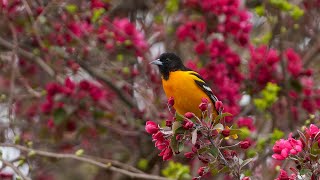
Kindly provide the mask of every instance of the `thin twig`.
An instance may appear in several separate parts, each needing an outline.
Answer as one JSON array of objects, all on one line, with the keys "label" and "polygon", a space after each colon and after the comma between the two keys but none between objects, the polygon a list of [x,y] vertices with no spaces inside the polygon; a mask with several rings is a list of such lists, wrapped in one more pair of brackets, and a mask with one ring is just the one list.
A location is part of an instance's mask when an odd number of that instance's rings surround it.
[{"label": "thin twig", "polygon": [[[117,94],[119,98],[131,108],[132,108],[136,107],[135,103],[126,95],[122,93],[121,89],[115,86],[112,80],[102,74],[91,68],[82,61],[80,60],[76,60],[77,63],[86,71],[90,74],[97,79],[102,81],[108,86]],[[38,57],[27,51],[19,47],[16,47],[17,53],[29,59],[34,61],[46,72],[52,77],[56,77],[58,82],[63,83],[64,81],[62,77],[56,74],[52,68],[47,64],[45,62],[42,58]],[[13,49],[15,48],[14,44],[11,43],[4,39],[4,38],[0,37],[0,45],[9,49]],[[62,54],[60,53],[58,54],[65,58],[69,58],[67,54]]]},{"label": "thin twig", "polygon": [[213,138],[208,137],[208,138],[211,143],[218,151],[218,153],[220,157],[221,160],[222,158],[222,162],[223,161],[225,165],[229,167],[229,165],[227,161],[224,157],[220,150],[215,144],[212,139]]},{"label": "thin twig", "polygon": [[2,161],[4,165],[9,167],[19,176],[24,180],[31,180],[31,179],[23,174],[15,165],[10,162],[5,160],[0,157],[0,161]]},{"label": "thin twig", "polygon": [[50,152],[41,150],[37,150],[32,148],[28,148],[20,145],[4,143],[0,143],[0,146],[9,147],[13,147],[25,152],[31,152],[37,155],[54,158],[61,159],[71,159],[76,160],[98,166],[98,167],[106,169],[123,174],[128,176],[132,178],[140,179],[161,180],[167,180],[167,178],[162,177],[154,175],[152,175],[141,173],[131,172],[125,169],[117,168],[119,167],[114,167],[111,161],[107,163],[103,163],[95,160],[92,158],[88,158],[88,156],[78,156],[74,154],[67,154]]},{"label": "thin twig", "polygon": [[[27,58],[32,61],[33,61],[39,65],[44,71],[52,77],[56,78],[58,82],[63,83],[64,81],[62,77],[56,74],[56,72],[47,64],[45,62],[42,58],[38,57],[27,51],[19,47],[16,47],[16,50],[18,54]],[[10,49],[15,49],[15,45],[11,43],[4,39],[5,38],[0,37],[0,46]]]},{"label": "thin twig", "polygon": [[81,67],[83,69],[89,73],[89,74],[93,76],[97,79],[102,81],[103,82],[115,92],[121,100],[131,108],[137,107],[136,106],[134,102],[133,104],[133,102],[128,96],[124,94],[122,90],[121,90],[116,86],[115,86],[113,81],[101,73],[97,71],[90,67],[86,63],[81,60],[76,60],[76,61]]}]

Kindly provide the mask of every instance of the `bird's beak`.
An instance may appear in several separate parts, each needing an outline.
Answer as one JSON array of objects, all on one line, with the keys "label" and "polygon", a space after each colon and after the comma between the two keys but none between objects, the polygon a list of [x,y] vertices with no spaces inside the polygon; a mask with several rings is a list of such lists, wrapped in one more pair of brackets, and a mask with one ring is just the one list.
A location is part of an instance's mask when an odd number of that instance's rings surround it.
[{"label": "bird's beak", "polygon": [[163,64],[164,63],[159,60],[161,59],[157,59],[149,63],[152,64],[162,66]]}]

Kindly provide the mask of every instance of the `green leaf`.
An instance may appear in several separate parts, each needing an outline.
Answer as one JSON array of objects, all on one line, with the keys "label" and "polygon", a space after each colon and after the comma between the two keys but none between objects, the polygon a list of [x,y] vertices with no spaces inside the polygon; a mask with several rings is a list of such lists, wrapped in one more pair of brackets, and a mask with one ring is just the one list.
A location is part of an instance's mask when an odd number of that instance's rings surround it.
[{"label": "green leaf", "polygon": [[171,149],[172,147],[173,152],[179,152],[179,145],[177,139],[176,141],[176,136],[174,136],[171,138],[170,145]]},{"label": "green leaf", "polygon": [[[172,130],[174,134],[180,133],[178,132],[185,129],[182,128],[181,122],[177,121],[173,122],[172,126]],[[182,132],[184,132],[183,130]]]},{"label": "green leaf", "polygon": [[70,4],[66,5],[65,9],[71,14],[73,14],[77,11],[78,7],[74,4]]},{"label": "green leaf", "polygon": [[301,19],[299,18],[301,17],[304,15],[304,11],[297,6],[294,6],[291,12],[290,13],[291,17],[295,20]]},{"label": "green leaf", "polygon": [[284,136],[284,132],[276,128],[275,128],[271,136],[272,142],[272,144],[276,141],[280,139]]},{"label": "green leaf", "polygon": [[304,175],[309,174],[311,173],[310,169],[301,169],[299,172],[300,175]]},{"label": "green leaf", "polygon": [[184,119],[184,117],[178,113],[175,114],[176,121],[183,121]]},{"label": "green leaf", "polygon": [[240,130],[241,132],[237,135],[239,135],[240,139],[245,139],[250,136],[251,132],[247,127],[244,127],[240,128]]},{"label": "green leaf", "polygon": [[139,160],[137,166],[139,169],[143,170],[147,170],[148,166],[148,162],[149,163],[147,159],[142,158],[142,159]]},{"label": "green leaf", "polygon": [[56,125],[61,125],[59,124],[63,123],[67,116],[67,114],[65,110],[61,108],[57,109],[56,109],[53,114],[54,122]]},{"label": "green leaf", "polygon": [[167,167],[160,172],[166,177],[170,179],[183,180],[187,180],[191,179],[190,170],[189,166],[183,165],[182,164],[177,162],[169,161],[169,163]]},{"label": "green leaf", "polygon": [[166,11],[170,13],[173,13],[177,11],[179,7],[179,0],[167,0],[166,5]]},{"label": "green leaf", "polygon": [[92,19],[91,17],[92,22],[97,22],[105,12],[106,12],[104,8],[98,8],[100,9],[95,9],[93,10],[93,14]]},{"label": "green leaf", "polygon": [[252,158],[257,155],[257,150],[253,149],[249,149],[246,151],[246,155],[250,158]]},{"label": "green leaf", "polygon": [[210,154],[211,154],[215,157],[219,156],[218,155],[218,151],[219,151],[215,146],[211,146],[211,148],[209,150]]},{"label": "green leaf", "polygon": [[230,116],[234,116],[230,113],[226,112],[227,113],[223,113],[218,116],[215,118],[215,122],[221,122],[219,121],[225,117]]},{"label": "green leaf", "polygon": [[256,6],[254,10],[255,10],[256,14],[260,16],[263,16],[265,12],[265,7],[262,5],[258,6]]},{"label": "green leaf", "polygon": [[197,153],[198,151],[198,154],[201,154],[209,150],[209,148],[208,147],[205,147],[198,149]]},{"label": "green leaf", "polygon": [[184,143],[179,142],[178,147],[178,151],[181,152],[183,151],[184,147]]},{"label": "green leaf", "polygon": [[237,134],[237,135],[241,133],[241,130],[239,129],[230,129],[230,135],[234,135]]}]

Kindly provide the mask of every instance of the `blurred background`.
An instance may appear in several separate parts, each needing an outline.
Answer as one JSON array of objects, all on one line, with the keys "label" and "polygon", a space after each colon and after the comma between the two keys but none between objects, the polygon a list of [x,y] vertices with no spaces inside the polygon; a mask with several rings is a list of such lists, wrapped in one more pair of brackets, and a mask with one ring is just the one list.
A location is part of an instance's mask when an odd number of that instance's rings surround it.
[{"label": "blurred background", "polygon": [[[190,179],[196,175],[201,163],[198,159],[186,159],[181,152],[169,161],[163,161],[153,143],[150,135],[145,132],[144,126],[147,119],[165,125],[165,120],[171,117],[166,105],[167,101],[161,86],[161,78],[157,68],[148,64],[164,52],[174,52],[182,58],[186,66],[198,72],[207,80],[216,96],[224,103],[225,111],[234,115],[226,119],[228,123],[241,129],[240,139],[249,139],[253,145],[246,151],[239,149],[239,157],[254,157],[254,161],[247,166],[245,174],[253,179],[273,179],[278,175],[279,166],[286,168],[290,162],[281,163],[271,158],[273,143],[293,131],[311,123],[319,125],[320,95],[319,79],[320,75],[320,0],[314,0],[168,0],[117,0],[0,0],[0,148],[2,156],[0,160],[0,179],[10,179],[18,177],[44,180],[67,179],[162,179],[166,178],[179,179]],[[82,157],[104,163],[105,167],[81,160],[76,157]],[[216,179],[232,179],[228,174],[220,173],[212,176]],[[207,179],[213,178],[209,174]]]}]

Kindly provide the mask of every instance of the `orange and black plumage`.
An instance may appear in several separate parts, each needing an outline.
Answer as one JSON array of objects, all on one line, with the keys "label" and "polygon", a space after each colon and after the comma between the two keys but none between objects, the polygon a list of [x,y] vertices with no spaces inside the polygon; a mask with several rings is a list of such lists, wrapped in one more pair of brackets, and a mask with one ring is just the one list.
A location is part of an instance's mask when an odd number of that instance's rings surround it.
[{"label": "orange and black plumage", "polygon": [[180,57],[173,53],[162,53],[157,60],[151,62],[151,64],[157,65],[161,74],[163,88],[167,97],[167,98],[174,97],[174,108],[179,114],[183,115],[187,112],[191,112],[200,118],[202,114],[199,108],[199,104],[202,102],[202,98],[207,98],[212,105],[212,109],[213,117],[216,117],[219,113],[215,106],[215,102],[218,101],[217,97],[213,93],[211,89],[207,84],[203,78],[196,72],[184,66],[184,65]]}]

